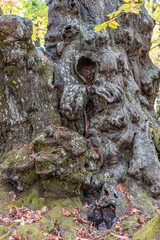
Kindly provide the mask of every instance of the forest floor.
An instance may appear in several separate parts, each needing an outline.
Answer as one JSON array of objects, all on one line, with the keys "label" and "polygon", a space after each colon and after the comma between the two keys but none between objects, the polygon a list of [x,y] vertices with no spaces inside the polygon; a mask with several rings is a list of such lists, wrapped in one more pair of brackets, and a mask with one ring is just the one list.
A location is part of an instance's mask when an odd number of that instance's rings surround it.
[{"label": "forest floor", "polygon": [[[39,240],[83,240],[128,240],[132,239],[137,240],[160,240],[160,232],[159,228],[160,224],[160,204],[158,201],[152,202],[156,210],[156,215],[152,217],[148,217],[144,212],[134,207],[130,202],[129,189],[128,189],[120,184],[117,186],[119,190],[123,192],[128,200],[128,211],[120,217],[118,217],[116,222],[110,230],[103,229],[97,230],[92,222],[87,220],[87,213],[90,209],[90,206],[86,203],[83,207],[79,200],[58,200],[48,204],[47,207],[45,199],[36,197],[36,193],[32,193],[28,198],[24,197],[18,196],[13,192],[5,193],[2,191],[0,195],[1,204],[0,209],[0,240]],[[22,206],[23,203],[31,207]]]}]

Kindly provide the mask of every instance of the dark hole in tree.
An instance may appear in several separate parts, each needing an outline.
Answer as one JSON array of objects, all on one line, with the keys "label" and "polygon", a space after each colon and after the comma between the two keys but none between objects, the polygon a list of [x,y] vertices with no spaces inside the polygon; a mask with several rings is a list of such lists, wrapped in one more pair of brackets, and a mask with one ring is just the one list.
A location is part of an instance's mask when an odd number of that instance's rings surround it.
[{"label": "dark hole in tree", "polygon": [[92,99],[89,99],[89,100],[86,106],[86,112],[89,117],[90,117],[93,111],[94,105]]},{"label": "dark hole in tree", "polygon": [[76,26],[74,25],[69,25],[67,26],[66,26],[62,34],[64,40],[66,37],[68,38],[71,38],[79,32]]},{"label": "dark hole in tree", "polygon": [[5,188],[8,192],[15,192],[16,191],[15,184],[14,183],[10,181],[11,182],[7,181],[3,183],[3,184]]},{"label": "dark hole in tree", "polygon": [[118,198],[118,196],[115,192],[114,194],[114,197],[117,198]]},{"label": "dark hole in tree", "polygon": [[85,163],[84,166],[86,168],[90,167],[89,166],[89,163]]},{"label": "dark hole in tree", "polygon": [[105,196],[107,196],[108,198],[109,194],[108,192],[105,188],[104,193],[105,191]]},{"label": "dark hole in tree", "polygon": [[71,30],[71,25],[70,25],[65,28],[65,32],[68,32],[66,31]]},{"label": "dark hole in tree", "polygon": [[77,69],[78,74],[82,77],[84,78],[82,79],[86,82],[89,82],[93,80],[96,68],[96,63],[91,60],[91,59],[83,57],[81,57],[78,62]]},{"label": "dark hole in tree", "polygon": [[72,1],[71,3],[71,7],[74,7],[75,6],[75,2]]},{"label": "dark hole in tree", "polygon": [[72,35],[71,29],[72,29],[70,25],[68,26],[64,29],[64,30],[62,34],[64,40],[66,37],[71,37]]},{"label": "dark hole in tree", "polygon": [[[92,114],[94,107],[93,102],[90,98],[87,104],[85,109],[84,118],[84,119],[86,125],[88,120],[90,123],[90,118]],[[83,135],[85,138],[86,134],[86,130],[84,128],[84,132]]]},{"label": "dark hole in tree", "polygon": [[105,207],[95,206],[92,208],[90,213],[89,220],[93,222],[98,230],[103,230],[110,229],[112,226],[114,222],[114,220],[116,216],[116,207],[112,204],[110,204]]}]

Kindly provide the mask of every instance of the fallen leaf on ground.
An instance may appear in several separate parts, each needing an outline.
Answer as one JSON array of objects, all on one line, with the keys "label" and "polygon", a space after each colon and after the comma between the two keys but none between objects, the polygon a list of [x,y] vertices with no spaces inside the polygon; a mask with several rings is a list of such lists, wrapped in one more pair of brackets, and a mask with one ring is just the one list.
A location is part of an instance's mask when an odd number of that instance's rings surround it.
[{"label": "fallen leaf on ground", "polygon": [[62,208],[62,214],[67,217],[69,217],[71,215],[71,211],[67,210]]}]

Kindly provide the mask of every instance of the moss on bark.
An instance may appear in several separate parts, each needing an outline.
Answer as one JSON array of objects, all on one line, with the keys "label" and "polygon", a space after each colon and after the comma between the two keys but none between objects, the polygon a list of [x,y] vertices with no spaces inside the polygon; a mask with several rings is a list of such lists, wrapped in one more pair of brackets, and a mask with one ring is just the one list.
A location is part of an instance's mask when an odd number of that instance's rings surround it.
[{"label": "moss on bark", "polygon": [[151,220],[140,230],[134,235],[133,240],[159,240],[160,238],[160,214],[159,214],[156,216]]}]

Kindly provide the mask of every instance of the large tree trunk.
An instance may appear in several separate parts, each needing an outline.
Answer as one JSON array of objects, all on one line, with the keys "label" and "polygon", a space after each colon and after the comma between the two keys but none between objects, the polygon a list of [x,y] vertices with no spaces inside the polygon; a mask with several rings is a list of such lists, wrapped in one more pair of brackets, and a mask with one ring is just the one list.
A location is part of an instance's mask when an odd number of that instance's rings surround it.
[{"label": "large tree trunk", "polygon": [[[1,138],[1,152],[3,156],[1,160],[2,182],[11,186],[18,191],[22,191],[35,184],[39,184],[39,190],[41,194],[55,198],[66,197],[73,195],[79,195],[90,199],[90,203],[101,200],[98,205],[103,208],[97,217],[93,214],[89,217],[98,224],[105,223],[109,229],[115,216],[125,211],[126,196],[116,188],[118,183],[127,181],[134,194],[130,201],[137,206],[135,193],[139,187],[144,187],[150,195],[158,197],[160,193],[160,163],[157,156],[160,152],[159,142],[160,138],[160,129],[154,109],[154,103],[159,84],[160,72],[158,68],[154,66],[149,57],[149,53],[154,22],[143,7],[139,15],[131,14],[127,15],[123,14],[119,19],[120,27],[116,29],[108,28],[106,33],[102,32],[95,33],[92,28],[106,20],[106,14],[117,10],[121,5],[121,1],[97,0],[46,0],[49,7],[49,16],[48,31],[46,35],[46,58],[40,50],[35,49],[31,42],[31,22],[27,19],[14,16],[0,16],[0,61],[1,75],[0,96],[1,110],[0,114]],[[115,208],[110,220],[105,220],[104,208],[110,206],[109,204],[113,204]],[[11,149],[27,141],[33,141],[27,145],[22,146],[7,153]],[[99,210],[94,207],[92,213]],[[41,133],[38,137],[34,139],[37,133]]]},{"label": "large tree trunk", "polygon": [[[73,130],[78,132],[92,142],[99,150],[101,165],[101,172],[105,175],[107,172],[115,181],[120,181],[126,171],[131,176],[142,182],[146,179],[150,185],[150,189],[153,194],[160,194],[160,165],[152,141],[150,131],[155,127],[159,129],[159,126],[156,121],[156,115],[154,111],[154,101],[158,90],[160,73],[159,69],[154,66],[149,57],[149,51],[151,44],[152,31],[154,26],[154,22],[143,7],[139,15],[132,14],[120,16],[119,22],[121,26],[117,30],[108,28],[106,34],[102,31],[94,34],[93,27],[105,21],[107,14],[116,10],[120,5],[120,1],[114,1],[96,0],[64,1],[46,1],[49,7],[49,15],[48,32],[46,36],[46,49],[50,53],[53,60],[58,66],[63,77],[64,88],[60,101],[60,108],[63,119],[63,124]],[[124,153],[130,150],[130,159],[128,164]],[[89,130],[86,129],[89,123]],[[55,78],[55,84],[58,84]]]}]

